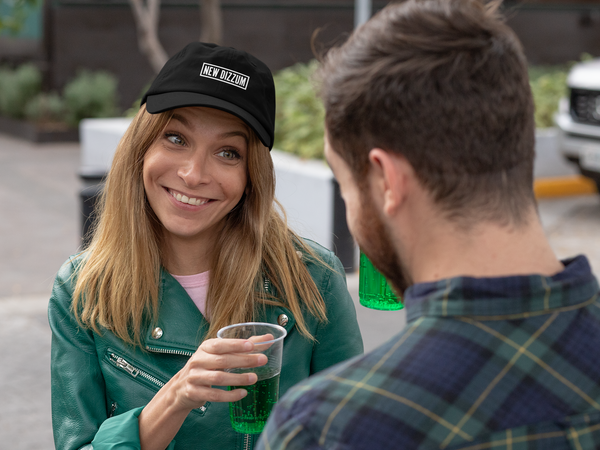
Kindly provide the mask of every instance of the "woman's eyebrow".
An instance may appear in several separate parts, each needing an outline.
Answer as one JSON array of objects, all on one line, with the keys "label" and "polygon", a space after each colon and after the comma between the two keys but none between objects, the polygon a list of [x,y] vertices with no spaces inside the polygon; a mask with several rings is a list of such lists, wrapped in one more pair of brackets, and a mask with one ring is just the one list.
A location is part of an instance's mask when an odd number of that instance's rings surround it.
[{"label": "woman's eyebrow", "polygon": [[227,132],[222,134],[221,137],[223,138],[234,137],[239,136],[244,138],[247,144],[249,140],[248,134],[242,131],[230,131],[232,132]]},{"label": "woman's eyebrow", "polygon": [[183,116],[177,113],[174,113],[171,118],[171,120],[176,120],[183,124],[185,126],[189,128],[191,127],[191,125],[189,121]]}]

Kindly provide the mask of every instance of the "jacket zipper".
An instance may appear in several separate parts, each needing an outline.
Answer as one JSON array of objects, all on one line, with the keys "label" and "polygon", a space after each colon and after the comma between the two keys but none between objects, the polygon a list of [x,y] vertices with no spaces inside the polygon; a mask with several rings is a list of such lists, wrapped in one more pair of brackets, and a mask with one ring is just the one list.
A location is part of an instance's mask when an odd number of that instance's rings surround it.
[{"label": "jacket zipper", "polygon": [[127,372],[134,378],[141,377],[155,385],[161,388],[166,384],[164,383],[148,373],[139,369],[135,367],[123,358],[111,352],[110,357],[111,363]]},{"label": "jacket zipper", "polygon": [[145,346],[146,350],[156,353],[171,354],[175,355],[188,356],[192,357],[194,353],[189,351],[182,350],[162,349],[154,347],[149,346]]},{"label": "jacket zipper", "polygon": [[245,434],[244,437],[244,450],[250,450],[251,439],[251,435],[249,434]]}]

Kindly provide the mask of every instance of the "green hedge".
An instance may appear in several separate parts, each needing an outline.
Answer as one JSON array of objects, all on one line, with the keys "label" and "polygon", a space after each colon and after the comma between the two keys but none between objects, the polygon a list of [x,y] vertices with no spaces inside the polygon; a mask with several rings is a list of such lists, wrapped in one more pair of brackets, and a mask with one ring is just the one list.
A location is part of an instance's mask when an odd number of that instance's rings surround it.
[{"label": "green hedge", "polygon": [[65,85],[62,96],[55,92],[42,92],[42,76],[40,71],[34,64],[25,64],[14,69],[7,67],[0,67],[0,115],[20,120],[24,119],[36,122],[63,122],[75,128],[81,119],[118,116],[119,112],[117,106],[117,80],[115,76],[107,72],[100,71],[94,72],[83,70]]},{"label": "green hedge", "polygon": [[274,143],[276,148],[288,152],[295,154],[303,158],[324,159],[323,150],[324,128],[324,108],[321,101],[317,98],[314,87],[311,81],[311,77],[319,64],[315,61],[305,64],[300,63],[282,70],[275,74],[274,78],[276,90],[277,111],[275,125],[275,138]]},{"label": "green hedge", "polygon": [[113,117],[118,115],[117,100],[117,79],[110,73],[101,71],[97,72],[92,72],[83,70],[78,73],[76,78],[66,85],[63,92],[66,114],[65,119],[70,126],[76,126],[83,118],[96,118]]},{"label": "green hedge", "polygon": [[0,114],[9,117],[17,119],[21,119],[25,118],[25,108],[28,102],[40,93],[41,89],[42,77],[38,68],[31,64],[26,64],[21,66],[14,70],[3,67],[0,68]]},{"label": "green hedge", "polygon": [[530,83],[533,95],[535,106],[535,122],[537,128],[546,128],[554,126],[554,116],[557,111],[560,98],[567,96],[568,92],[566,82],[569,69],[568,65],[563,66],[532,66],[529,70]]}]

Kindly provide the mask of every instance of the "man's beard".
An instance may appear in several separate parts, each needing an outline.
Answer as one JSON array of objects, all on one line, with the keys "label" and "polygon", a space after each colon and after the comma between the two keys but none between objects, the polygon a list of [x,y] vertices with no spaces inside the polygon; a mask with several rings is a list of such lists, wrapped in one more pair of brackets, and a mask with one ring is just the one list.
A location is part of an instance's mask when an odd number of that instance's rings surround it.
[{"label": "man's beard", "polygon": [[365,191],[361,189],[360,209],[356,233],[356,239],[362,252],[368,257],[371,262],[385,277],[392,286],[396,293],[402,296],[407,288],[413,284],[411,278],[402,262],[401,256],[396,254],[396,251],[389,233],[380,217],[379,211],[374,208],[373,202]]}]

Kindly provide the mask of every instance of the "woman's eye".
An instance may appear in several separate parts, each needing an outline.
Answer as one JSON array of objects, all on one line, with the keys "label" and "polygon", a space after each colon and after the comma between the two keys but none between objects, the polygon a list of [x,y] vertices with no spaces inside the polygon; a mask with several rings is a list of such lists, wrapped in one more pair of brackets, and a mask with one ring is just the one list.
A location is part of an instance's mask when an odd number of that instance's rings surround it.
[{"label": "woman's eye", "polygon": [[186,143],[185,142],[182,138],[182,137],[176,134],[167,134],[166,137],[170,142],[176,145],[183,145]]},{"label": "woman's eye", "polygon": [[231,160],[240,158],[240,155],[236,150],[232,149],[224,149],[219,152],[218,155],[226,159],[231,159]]}]

